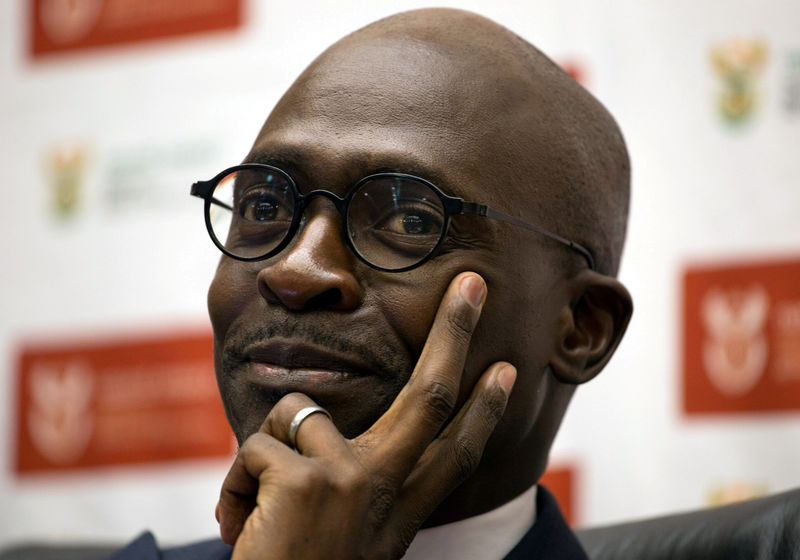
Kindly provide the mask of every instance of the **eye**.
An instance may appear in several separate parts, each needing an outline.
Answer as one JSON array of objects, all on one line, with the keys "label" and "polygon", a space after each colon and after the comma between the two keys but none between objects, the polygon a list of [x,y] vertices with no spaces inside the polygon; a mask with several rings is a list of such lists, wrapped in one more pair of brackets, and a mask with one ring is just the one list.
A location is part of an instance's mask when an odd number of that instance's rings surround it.
[{"label": "eye", "polygon": [[437,235],[441,230],[442,225],[440,217],[422,209],[413,207],[406,209],[402,208],[394,209],[392,213],[383,220],[375,224],[376,228],[382,230],[398,234],[409,235]]},{"label": "eye", "polygon": [[291,205],[273,189],[260,187],[252,187],[243,193],[237,206],[239,216],[246,221],[267,223],[277,221],[291,221],[293,214]]}]

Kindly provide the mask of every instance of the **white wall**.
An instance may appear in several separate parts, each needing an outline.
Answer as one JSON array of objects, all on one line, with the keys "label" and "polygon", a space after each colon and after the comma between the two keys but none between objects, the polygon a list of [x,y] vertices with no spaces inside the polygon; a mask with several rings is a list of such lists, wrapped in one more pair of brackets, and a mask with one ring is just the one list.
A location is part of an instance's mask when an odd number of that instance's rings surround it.
[{"label": "white wall", "polygon": [[[0,296],[0,388],[5,400],[1,414],[0,545],[32,538],[127,540],[147,526],[165,543],[216,535],[213,507],[228,462],[180,463],[143,469],[103,469],[65,477],[19,479],[12,472],[15,351],[19,342],[43,337],[206,324],[205,291],[217,258],[202,226],[201,203],[188,197],[188,185],[242,159],[271,106],[306,64],[326,46],[351,30],[397,10],[427,5],[415,1],[249,2],[245,26],[239,31],[83,53],[32,63],[26,51],[26,2],[0,2],[0,174],[3,186],[0,220],[3,261]],[[578,510],[583,523],[593,524],[703,505],[714,486],[739,481],[761,483],[772,492],[799,485],[800,425],[796,412],[688,422],[680,413],[679,276],[688,261],[800,253],[800,230],[796,218],[800,203],[800,114],[787,112],[783,103],[788,53],[800,51],[800,2],[733,0],[724,3],[680,0],[658,2],[570,0],[500,2],[474,1],[438,3],[471,9],[503,23],[557,59],[578,56],[588,67],[588,86],[616,115],[626,136],[633,163],[634,190],[629,235],[621,277],[632,293],[637,308],[627,336],[607,371],[576,395],[552,457],[575,463],[580,469]],[[709,44],[736,35],[764,38],[769,46],[760,107],[746,126],[726,126],[715,111],[716,77],[709,61]],[[57,219],[48,208],[47,156],[53,145],[83,145],[87,151],[84,203],[71,219]],[[143,174],[152,174],[152,190],[126,205],[109,202],[109,190],[123,185],[120,168],[131,161],[140,186]]]}]

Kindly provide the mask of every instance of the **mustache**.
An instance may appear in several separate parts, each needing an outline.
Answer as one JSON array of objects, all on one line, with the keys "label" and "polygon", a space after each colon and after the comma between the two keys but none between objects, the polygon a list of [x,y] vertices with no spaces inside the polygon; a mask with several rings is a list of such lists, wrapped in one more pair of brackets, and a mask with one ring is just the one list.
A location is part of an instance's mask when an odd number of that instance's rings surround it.
[{"label": "mustache", "polygon": [[[306,342],[344,354],[353,356],[368,365],[377,376],[393,379],[405,379],[409,377],[416,361],[397,340],[391,340],[368,325],[355,327],[332,325],[323,326],[290,318],[265,325],[259,325],[242,333],[237,333],[236,337],[224,345],[222,363],[225,375],[230,375],[240,366],[249,361],[245,353],[248,347],[273,338],[280,338]],[[350,333],[343,337],[342,333]]]}]

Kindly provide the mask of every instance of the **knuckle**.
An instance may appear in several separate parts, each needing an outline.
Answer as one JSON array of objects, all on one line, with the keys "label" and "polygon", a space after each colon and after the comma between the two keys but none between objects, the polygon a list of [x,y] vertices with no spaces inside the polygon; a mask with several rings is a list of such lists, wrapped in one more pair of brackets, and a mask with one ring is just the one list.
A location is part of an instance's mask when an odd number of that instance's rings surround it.
[{"label": "knuckle", "polygon": [[454,462],[457,469],[457,475],[459,480],[464,480],[474,473],[480,462],[482,455],[478,446],[473,440],[467,437],[461,436],[453,440],[451,450]]},{"label": "knuckle", "polygon": [[500,388],[496,388],[485,395],[480,399],[480,405],[483,418],[493,426],[499,422],[505,412],[507,397]]},{"label": "knuckle", "polygon": [[369,488],[370,484],[369,477],[366,471],[360,466],[354,466],[346,471],[347,480],[349,485],[354,488]]},{"label": "knuckle", "polygon": [[396,550],[397,557],[401,557],[407,550],[416,536],[420,523],[406,523],[400,528]]},{"label": "knuckle", "polygon": [[327,479],[323,472],[311,465],[307,464],[301,464],[293,467],[292,478],[293,483],[298,489],[308,490],[312,488],[317,488],[325,484]]},{"label": "knuckle", "polygon": [[302,393],[297,392],[293,392],[287,394],[281,398],[278,404],[284,403],[284,406],[287,406],[293,409],[299,407],[303,407],[307,406],[312,402],[309,397]]},{"label": "knuckle", "polygon": [[362,469],[354,467],[340,467],[337,471],[337,476],[335,480],[335,485],[336,489],[340,494],[347,495],[353,495],[359,493],[364,489],[369,487],[368,478]]},{"label": "knuckle", "polygon": [[304,394],[295,392],[293,393],[289,393],[284,396],[278,401],[273,409],[278,411],[284,415],[292,416],[301,409],[314,404],[312,400]]},{"label": "knuckle", "polygon": [[255,456],[260,453],[265,443],[264,434],[257,432],[250,435],[240,447],[237,452],[237,455],[246,463]]},{"label": "knuckle", "polygon": [[303,394],[294,392],[287,394],[280,399],[273,407],[267,416],[262,426],[262,431],[272,434],[281,433],[284,425],[288,425],[288,423],[297,411],[313,403],[310,398]]},{"label": "knuckle", "polygon": [[366,560],[367,558],[371,559],[380,558],[392,559],[403,558],[405,554],[418,532],[418,525],[414,525],[409,523],[404,523],[393,531],[391,535],[383,534],[375,541],[369,555],[360,557]]},{"label": "knuckle", "polygon": [[466,305],[457,305],[449,312],[447,324],[449,334],[458,342],[464,344],[468,343],[471,337],[476,321],[476,310]]},{"label": "knuckle", "polygon": [[424,390],[424,399],[425,407],[430,419],[433,423],[440,424],[447,420],[455,407],[457,396],[456,392],[448,385],[437,381],[432,381]]},{"label": "knuckle", "polygon": [[374,529],[378,529],[384,525],[393,508],[396,490],[386,481],[375,481],[372,485],[370,504],[373,518]]}]

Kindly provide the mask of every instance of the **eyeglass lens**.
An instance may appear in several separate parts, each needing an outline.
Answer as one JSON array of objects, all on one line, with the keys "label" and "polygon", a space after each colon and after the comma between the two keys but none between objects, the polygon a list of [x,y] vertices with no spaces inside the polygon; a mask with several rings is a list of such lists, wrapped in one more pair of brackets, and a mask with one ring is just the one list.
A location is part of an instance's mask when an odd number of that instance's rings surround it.
[{"label": "eyeglass lens", "polygon": [[209,211],[209,217],[214,236],[231,254],[244,258],[257,258],[268,254],[277,248],[291,227],[294,214],[295,198],[293,189],[287,178],[279,174],[257,169],[241,169],[230,173],[219,181],[215,189]]},{"label": "eyeglass lens", "polygon": [[[410,178],[386,174],[374,176],[361,181],[350,195],[345,218],[346,233],[352,248],[367,262],[382,269],[395,270],[413,266],[428,257],[437,247],[447,222],[445,209],[439,195],[425,183]],[[293,223],[300,220],[299,212],[302,203],[289,178],[279,173],[261,169],[240,169],[232,172],[219,181],[213,194],[209,217],[214,236],[233,255],[246,259],[270,256],[277,249],[292,230]]]}]

